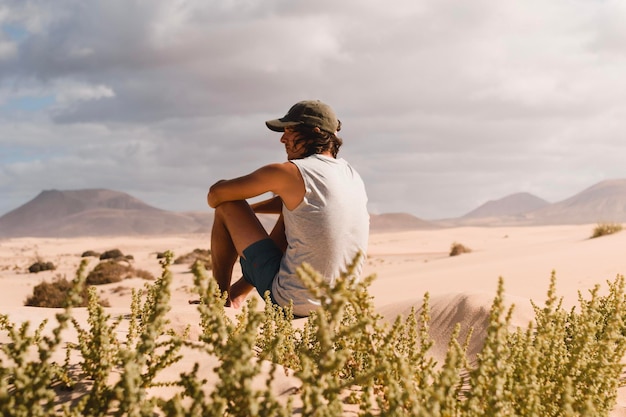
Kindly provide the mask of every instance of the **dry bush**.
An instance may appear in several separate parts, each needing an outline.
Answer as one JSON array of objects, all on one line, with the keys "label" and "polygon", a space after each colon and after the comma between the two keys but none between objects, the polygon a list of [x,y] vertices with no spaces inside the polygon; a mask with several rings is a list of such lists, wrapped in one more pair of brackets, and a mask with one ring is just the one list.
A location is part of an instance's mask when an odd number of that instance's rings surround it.
[{"label": "dry bush", "polygon": [[30,273],[37,273],[43,271],[51,270],[55,270],[56,266],[51,262],[47,262],[38,260],[38,261],[32,264],[28,269]]},{"label": "dry bush", "polygon": [[[26,299],[25,306],[52,308],[60,308],[65,307],[68,299],[68,295],[72,287],[72,283],[63,276],[58,275],[50,282],[44,281],[37,285],[33,289],[33,294]],[[88,300],[88,291],[87,287],[83,287],[79,295],[81,301],[76,305],[82,307],[87,306]],[[101,306],[109,306],[108,300],[99,300]]]},{"label": "dry bush", "polygon": [[92,250],[87,250],[81,254],[81,257],[100,257],[100,253],[96,252]]},{"label": "dry bush", "polygon": [[123,253],[118,249],[114,249],[106,251],[100,255],[99,259],[101,260],[114,259],[118,259],[123,258],[125,257]]},{"label": "dry bush", "polygon": [[457,242],[455,242],[451,245],[451,249],[449,255],[450,256],[456,256],[460,255],[464,253],[470,253],[471,249]]},{"label": "dry bush", "polygon": [[180,256],[174,260],[173,264],[188,264],[192,265],[197,262],[201,262],[207,270],[211,269],[212,264],[211,257],[211,251],[208,249],[201,249],[197,248],[190,252]]},{"label": "dry bush", "polygon": [[133,269],[131,266],[118,263],[114,261],[104,261],[106,262],[101,262],[87,275],[86,282],[89,285],[97,285],[118,282],[133,275]]},{"label": "dry bush", "polygon": [[622,231],[622,225],[618,223],[600,223],[595,227],[591,238],[595,238],[616,233]]},{"label": "dry bush", "polygon": [[154,275],[150,272],[146,270],[140,269],[133,269],[133,275],[139,278],[146,280],[154,280],[156,279]]}]

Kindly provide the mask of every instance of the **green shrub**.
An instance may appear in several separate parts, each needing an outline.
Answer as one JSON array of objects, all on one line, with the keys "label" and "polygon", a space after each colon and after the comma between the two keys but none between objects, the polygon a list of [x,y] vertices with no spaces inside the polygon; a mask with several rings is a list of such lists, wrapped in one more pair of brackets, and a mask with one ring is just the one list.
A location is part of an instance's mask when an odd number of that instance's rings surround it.
[{"label": "green shrub", "polygon": [[[503,416],[608,416],[615,403],[626,346],[626,304],[624,277],[618,276],[602,294],[596,286],[586,300],[581,294],[577,308],[565,310],[556,294],[556,279],[553,273],[545,306],[535,305],[535,319],[525,328],[511,329],[512,308],[505,307],[503,279],[499,281],[482,350],[470,361],[466,354],[469,338],[459,342],[460,327],[456,325],[443,363],[437,364],[431,356],[429,296],[425,295],[422,308],[387,325],[375,311],[373,301],[367,290],[373,276],[358,282],[352,277],[353,265],[331,288],[320,275],[305,264],[297,274],[321,302],[321,307],[302,323],[294,326],[291,309],[266,305],[264,312],[256,309],[256,298],[252,298],[233,321],[226,315],[223,307],[226,299],[200,263],[193,266],[202,333],[196,342],[169,329],[168,318],[171,277],[168,269],[172,257],[169,253],[162,262],[163,273],[154,283],[133,294],[129,316],[113,318],[98,304],[94,289],[89,289],[88,328],[74,321],[79,341],[68,346],[80,359],[78,371],[67,363],[60,365],[51,360],[53,353],[61,348],[61,335],[71,318],[70,311],[84,285],[84,262],[70,288],[66,309],[57,316],[58,325],[49,337],[42,334],[43,325],[32,334],[27,323],[18,328],[0,314],[0,328],[11,342],[0,345],[0,416],[141,416],[164,415],[179,417],[191,415],[214,416],[293,416],[293,403],[279,401],[270,387],[282,365],[291,368],[301,385],[289,397],[300,400],[296,411],[299,415],[326,417],[345,415],[347,404],[359,404],[350,413],[361,417],[386,416],[455,417]],[[173,381],[155,381],[163,370],[178,366],[182,347],[197,352],[199,362],[216,357],[220,364],[213,369],[219,380],[209,387],[199,376],[199,364]],[[150,397],[147,388],[168,385],[177,393],[168,399]],[[264,387],[251,383],[261,376],[261,359],[273,362]],[[54,388],[80,385],[72,405],[67,397],[59,397]],[[121,338],[118,327],[122,320],[128,320],[128,332]]]},{"label": "green shrub", "polygon": [[618,223],[601,223],[596,226],[593,231],[591,238],[595,238],[616,233],[622,231],[622,225]]},{"label": "green shrub", "polygon": [[470,253],[471,249],[458,242],[454,242],[451,246],[449,256],[457,256],[466,253]]},{"label": "green shrub", "polygon": [[104,261],[106,262],[101,262],[87,275],[86,282],[89,285],[98,285],[118,282],[131,276],[133,272],[133,268],[128,265],[123,264],[113,261]]},{"label": "green shrub", "polygon": [[36,262],[31,265],[30,265],[28,269],[30,273],[37,273],[42,271],[55,270],[56,266],[51,262],[40,261],[36,261]]}]

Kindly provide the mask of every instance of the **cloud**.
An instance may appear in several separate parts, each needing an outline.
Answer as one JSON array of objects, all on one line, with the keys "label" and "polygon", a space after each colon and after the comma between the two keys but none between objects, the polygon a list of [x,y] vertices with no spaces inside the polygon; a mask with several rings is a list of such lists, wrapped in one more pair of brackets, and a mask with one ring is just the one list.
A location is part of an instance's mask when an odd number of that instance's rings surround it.
[{"label": "cloud", "polygon": [[[264,128],[263,121],[283,115],[292,103],[305,98],[318,98],[333,104],[342,120],[345,145],[339,154],[354,163],[367,181],[372,211],[407,211],[426,218],[462,215],[488,200],[525,190],[552,201],[567,197],[602,179],[625,176],[620,157],[626,150],[620,135],[625,127],[626,87],[622,81],[626,61],[623,50],[625,6],[617,0],[594,2],[583,0],[474,1],[465,3],[447,0],[399,1],[392,4],[371,0],[321,1],[313,9],[307,3],[279,0],[258,3],[243,1],[157,0],[32,1],[8,0],[0,8],[0,27],[12,27],[14,32],[0,31],[0,152],[0,193],[12,196],[0,209],[0,213],[21,204],[25,188],[35,194],[42,188],[110,187],[143,195],[166,208],[202,208],[205,191],[213,181],[243,174],[260,165],[285,158],[277,136]],[[30,98],[55,97],[49,105],[27,111],[8,104]]]}]

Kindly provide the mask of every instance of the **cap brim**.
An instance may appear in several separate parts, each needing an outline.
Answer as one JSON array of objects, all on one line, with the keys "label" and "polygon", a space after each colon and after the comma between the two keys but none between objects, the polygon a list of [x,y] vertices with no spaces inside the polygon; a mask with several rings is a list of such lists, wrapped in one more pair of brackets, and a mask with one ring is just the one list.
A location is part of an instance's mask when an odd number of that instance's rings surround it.
[{"label": "cap brim", "polygon": [[281,119],[273,119],[275,120],[270,120],[265,122],[267,127],[271,130],[277,132],[284,132],[285,127],[295,126],[301,124],[301,122],[293,121],[285,121]]}]

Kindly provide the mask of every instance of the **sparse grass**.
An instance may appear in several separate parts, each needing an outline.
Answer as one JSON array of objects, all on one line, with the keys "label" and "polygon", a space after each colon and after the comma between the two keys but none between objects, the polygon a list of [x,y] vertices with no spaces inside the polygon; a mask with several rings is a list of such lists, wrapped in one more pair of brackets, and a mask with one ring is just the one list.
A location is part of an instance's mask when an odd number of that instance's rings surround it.
[{"label": "sparse grass", "polygon": [[449,256],[457,256],[465,253],[469,253],[473,251],[472,250],[461,243],[455,242],[451,245]]},{"label": "sparse grass", "polygon": [[[425,295],[422,307],[388,325],[382,321],[367,290],[373,276],[356,283],[349,268],[331,289],[319,274],[305,265],[299,271],[299,276],[323,305],[302,324],[294,327],[291,310],[266,305],[265,311],[258,311],[253,297],[233,322],[224,312],[224,298],[199,262],[193,268],[202,332],[197,342],[170,330],[168,320],[171,274],[167,271],[173,255],[169,254],[162,261],[163,273],[154,283],[133,294],[127,334],[123,338],[117,330],[122,318],[111,318],[97,302],[93,287],[89,292],[87,328],[70,318],[84,284],[84,262],[70,287],[65,310],[59,314],[51,336],[43,336],[43,325],[31,333],[28,322],[18,327],[0,314],[0,328],[11,342],[0,345],[0,416],[173,416],[291,416],[294,411],[293,403],[279,401],[271,386],[282,366],[291,369],[300,386],[290,397],[300,402],[296,411],[303,416],[330,417],[343,415],[346,404],[359,404],[351,413],[360,417],[393,416],[443,417],[514,416],[528,417],[607,416],[614,405],[626,346],[626,300],[623,277],[618,276],[601,295],[597,286],[585,300],[581,294],[577,308],[565,310],[556,294],[556,277],[552,276],[545,305],[535,307],[535,318],[526,329],[511,329],[512,308],[505,307],[503,279],[499,281],[483,346],[475,361],[470,362],[466,356],[467,342],[458,340],[459,326],[454,330],[444,362],[437,365],[431,355],[429,294]],[[217,383],[209,385],[199,376],[199,364],[170,382],[157,379],[166,369],[178,369],[182,347],[195,351],[199,362],[217,359]],[[62,348],[62,332],[73,322],[78,334],[78,343],[69,346],[68,357],[78,355],[80,372],[73,372],[68,362],[60,365],[51,359],[54,352]],[[59,387],[69,388],[82,384],[74,403],[57,404]],[[147,388],[168,385],[176,394],[167,398],[150,397]],[[269,373],[261,374],[261,359],[273,363]],[[260,377],[266,378],[265,386],[251,383]]]},{"label": "sparse grass", "polygon": [[623,228],[621,224],[617,223],[599,223],[594,229],[591,238],[595,238],[620,232]]}]

